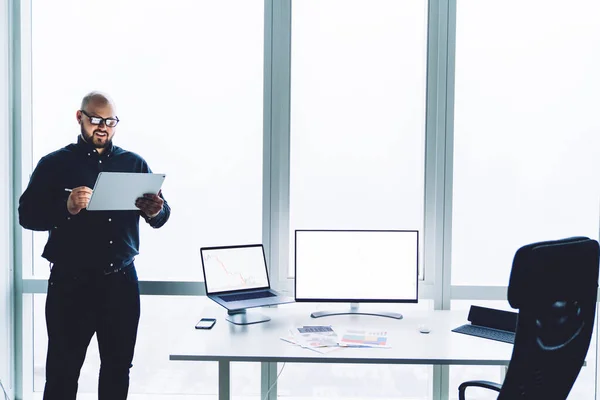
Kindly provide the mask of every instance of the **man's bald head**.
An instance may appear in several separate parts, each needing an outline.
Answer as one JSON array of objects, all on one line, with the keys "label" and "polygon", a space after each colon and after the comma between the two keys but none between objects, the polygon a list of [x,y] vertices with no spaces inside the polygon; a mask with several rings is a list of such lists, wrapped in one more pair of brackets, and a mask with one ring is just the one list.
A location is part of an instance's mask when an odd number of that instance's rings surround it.
[{"label": "man's bald head", "polygon": [[87,110],[88,105],[91,103],[98,106],[105,106],[110,105],[114,113],[116,111],[116,107],[114,101],[105,93],[98,91],[92,91],[85,95],[82,100],[80,109]]},{"label": "man's bald head", "polygon": [[118,119],[116,115],[114,102],[107,94],[97,91],[93,91],[84,96],[82,100],[80,109],[76,113],[76,117],[81,129],[81,136],[84,141],[93,145],[100,154],[104,149],[110,146],[116,129],[116,124],[110,126],[106,125],[106,118]]}]

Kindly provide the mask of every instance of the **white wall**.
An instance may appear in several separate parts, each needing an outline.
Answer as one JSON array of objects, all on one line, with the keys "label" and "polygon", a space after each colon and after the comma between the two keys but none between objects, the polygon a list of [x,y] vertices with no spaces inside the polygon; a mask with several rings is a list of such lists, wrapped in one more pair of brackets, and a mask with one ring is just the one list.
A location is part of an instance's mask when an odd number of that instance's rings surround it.
[{"label": "white wall", "polygon": [[10,395],[13,391],[12,387],[13,371],[11,367],[13,361],[10,343],[12,327],[11,291],[12,279],[12,268],[11,245],[12,230],[10,222],[11,210],[10,204],[11,180],[9,164],[11,160],[9,142],[10,131],[9,118],[10,114],[9,105],[9,85],[8,68],[9,64],[8,11],[8,0],[0,0],[0,59],[0,371],[0,379]]}]

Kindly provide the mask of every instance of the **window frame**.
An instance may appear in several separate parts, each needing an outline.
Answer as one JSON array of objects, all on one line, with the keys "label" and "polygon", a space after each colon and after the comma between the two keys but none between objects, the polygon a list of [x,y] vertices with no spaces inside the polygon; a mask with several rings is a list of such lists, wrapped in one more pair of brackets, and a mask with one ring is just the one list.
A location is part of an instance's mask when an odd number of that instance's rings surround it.
[{"label": "window frame", "polygon": [[[3,235],[0,241],[0,263],[3,267],[0,276],[0,327],[0,361],[0,380],[9,397],[14,397],[15,377],[15,368],[14,335],[13,326],[15,317],[13,300],[14,282],[13,242],[12,235]],[[11,54],[12,50],[11,19],[12,10],[9,4],[0,10],[0,26],[9,27],[0,33],[0,81],[4,83],[0,87],[0,174],[2,182],[12,182],[12,164],[13,158],[10,150],[13,142],[12,133],[11,97],[12,91],[12,77]],[[4,232],[11,232],[13,225],[12,205],[13,189],[12,184],[4,184],[0,189],[0,226]]]}]

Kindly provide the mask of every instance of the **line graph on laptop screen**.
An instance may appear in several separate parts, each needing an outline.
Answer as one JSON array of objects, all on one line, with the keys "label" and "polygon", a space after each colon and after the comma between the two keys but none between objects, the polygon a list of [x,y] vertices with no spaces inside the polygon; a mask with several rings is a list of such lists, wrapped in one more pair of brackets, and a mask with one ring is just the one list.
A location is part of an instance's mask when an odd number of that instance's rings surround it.
[{"label": "line graph on laptop screen", "polygon": [[264,257],[262,247],[257,246],[255,247],[223,248],[224,249],[202,249],[202,256],[206,282],[207,292],[212,293],[237,290],[259,288],[264,288],[268,286],[268,281]]}]

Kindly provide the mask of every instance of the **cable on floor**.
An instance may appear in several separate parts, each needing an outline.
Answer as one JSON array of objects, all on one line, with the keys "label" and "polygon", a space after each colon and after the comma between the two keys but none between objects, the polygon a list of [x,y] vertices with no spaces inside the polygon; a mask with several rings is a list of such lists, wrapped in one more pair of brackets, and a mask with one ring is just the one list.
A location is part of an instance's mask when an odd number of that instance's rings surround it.
[{"label": "cable on floor", "polygon": [[10,400],[10,398],[9,398],[3,385],[1,379],[0,382],[0,388],[1,388],[4,395],[4,399],[6,400]]},{"label": "cable on floor", "polygon": [[286,363],[284,362],[280,371],[277,375],[275,381],[268,390],[263,400],[267,400],[269,394],[273,388],[276,384],[282,372],[285,367]]}]

